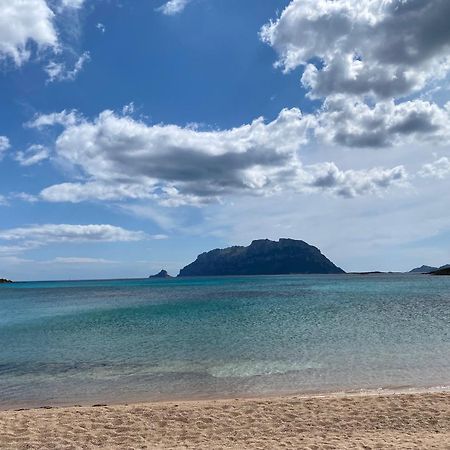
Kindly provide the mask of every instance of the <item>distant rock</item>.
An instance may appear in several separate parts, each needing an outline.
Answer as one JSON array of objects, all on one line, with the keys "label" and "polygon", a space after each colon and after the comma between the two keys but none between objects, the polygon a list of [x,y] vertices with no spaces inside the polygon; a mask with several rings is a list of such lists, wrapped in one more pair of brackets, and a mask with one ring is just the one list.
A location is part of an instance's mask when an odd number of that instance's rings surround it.
[{"label": "distant rock", "polygon": [[438,270],[438,267],[434,267],[425,265],[421,265],[423,266],[411,270],[409,273],[414,273],[423,274],[430,273],[434,271]]},{"label": "distant rock", "polygon": [[12,283],[12,281],[7,279],[0,279],[0,284],[7,283]]},{"label": "distant rock", "polygon": [[368,272],[352,272],[349,274],[356,275],[382,275],[393,274],[393,272],[389,272],[375,271],[370,271]]},{"label": "distant rock", "polygon": [[450,265],[447,265],[435,271],[431,272],[431,275],[446,275],[446,276],[450,275]]},{"label": "distant rock", "polygon": [[149,278],[158,278],[163,279],[172,278],[168,273],[166,270],[162,270],[157,274],[149,276]]},{"label": "distant rock", "polygon": [[235,246],[223,249],[216,249],[199,255],[195,261],[182,269],[179,274],[180,277],[189,276],[218,276],[241,275],[266,275],[289,274],[341,274],[345,272],[334,264],[321,253],[319,249],[300,240],[286,239],[281,239],[277,242],[266,239],[262,240],[254,240],[249,247]]}]

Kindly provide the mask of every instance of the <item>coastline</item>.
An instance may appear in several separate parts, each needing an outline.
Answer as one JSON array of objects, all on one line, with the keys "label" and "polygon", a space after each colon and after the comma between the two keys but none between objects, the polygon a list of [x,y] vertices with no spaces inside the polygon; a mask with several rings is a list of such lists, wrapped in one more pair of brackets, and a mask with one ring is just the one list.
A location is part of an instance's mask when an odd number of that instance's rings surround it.
[{"label": "coastline", "polygon": [[450,383],[445,383],[441,385],[417,386],[391,386],[363,388],[327,389],[295,390],[287,390],[259,393],[242,393],[244,392],[209,394],[163,395],[159,397],[140,395],[141,396],[132,395],[126,398],[122,396],[110,396],[92,397],[88,400],[59,400],[47,402],[39,402],[0,404],[0,414],[11,411],[54,410],[74,408],[85,408],[101,406],[118,407],[132,405],[161,405],[179,403],[223,402],[236,400],[259,401],[267,401],[294,397],[299,399],[320,398],[364,397],[399,395],[441,394],[450,393]]},{"label": "coastline", "polygon": [[450,443],[450,390],[434,388],[414,392],[406,390],[350,392],[327,394],[302,394],[281,396],[248,398],[168,401],[122,405],[80,406],[0,411],[0,448],[18,449],[29,448],[141,448],[329,448],[448,448]]}]

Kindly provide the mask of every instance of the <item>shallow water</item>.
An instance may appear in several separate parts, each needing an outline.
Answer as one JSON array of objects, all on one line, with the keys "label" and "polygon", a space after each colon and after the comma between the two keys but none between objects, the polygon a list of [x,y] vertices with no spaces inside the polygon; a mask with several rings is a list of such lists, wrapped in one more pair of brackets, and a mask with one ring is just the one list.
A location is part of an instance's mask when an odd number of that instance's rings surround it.
[{"label": "shallow water", "polygon": [[278,276],[139,280],[21,283],[0,286],[0,407],[126,402],[172,398],[192,398],[274,394],[296,392],[411,387],[450,386],[450,278],[418,275],[300,275],[296,276]]}]

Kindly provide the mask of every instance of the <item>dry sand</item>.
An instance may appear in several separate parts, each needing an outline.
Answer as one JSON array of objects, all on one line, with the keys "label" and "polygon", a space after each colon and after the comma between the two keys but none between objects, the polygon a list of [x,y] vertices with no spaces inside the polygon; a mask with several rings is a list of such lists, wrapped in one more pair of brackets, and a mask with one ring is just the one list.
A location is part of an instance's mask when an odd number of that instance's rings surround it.
[{"label": "dry sand", "polygon": [[201,449],[376,449],[450,449],[450,393],[423,393],[419,394],[373,395],[345,395],[306,397],[298,396],[249,400],[220,400],[142,404],[123,406],[57,408],[0,412],[0,448],[5,449],[165,449],[178,448]]}]

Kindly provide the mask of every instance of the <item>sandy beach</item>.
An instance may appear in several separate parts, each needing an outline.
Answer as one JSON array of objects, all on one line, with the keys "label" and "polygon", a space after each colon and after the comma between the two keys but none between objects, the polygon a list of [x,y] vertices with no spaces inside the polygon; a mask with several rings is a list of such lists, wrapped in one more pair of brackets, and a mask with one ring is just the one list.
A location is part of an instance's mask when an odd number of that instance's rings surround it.
[{"label": "sandy beach", "polygon": [[316,396],[296,396],[259,399],[245,399],[150,403],[145,404],[38,409],[0,412],[0,448],[5,449],[88,449],[92,448],[113,449],[267,449],[286,448],[319,449],[361,449],[365,448],[390,449],[450,449],[450,393],[439,393],[389,394],[355,394]]}]

